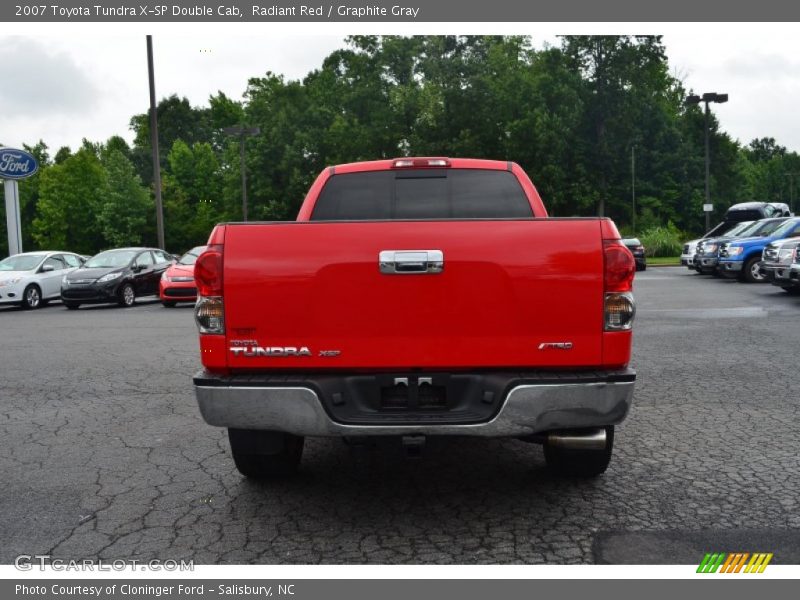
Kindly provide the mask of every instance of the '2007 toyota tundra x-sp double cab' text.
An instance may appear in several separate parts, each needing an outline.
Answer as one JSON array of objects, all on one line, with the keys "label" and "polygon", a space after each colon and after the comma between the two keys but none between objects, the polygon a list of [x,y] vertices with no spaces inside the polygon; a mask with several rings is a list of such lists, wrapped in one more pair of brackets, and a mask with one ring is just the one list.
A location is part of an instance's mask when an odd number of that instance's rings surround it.
[{"label": "'2007 toyota tundra x-sp double cab' text", "polygon": [[359,441],[375,436],[398,436],[410,450],[435,435],[511,437],[544,444],[547,466],[564,473],[587,476],[603,473],[610,461],[615,426],[625,418],[632,402],[635,374],[629,366],[635,306],[632,291],[635,263],[612,221],[604,218],[549,218],[538,193],[524,171],[515,163],[472,159],[406,158],[341,165],[324,170],[313,184],[294,222],[218,224],[194,267],[199,295],[195,310],[203,368],[193,379],[201,414],[209,424],[228,428],[233,457],[239,471],[254,478],[292,473],[298,466],[305,436],[335,436]]}]

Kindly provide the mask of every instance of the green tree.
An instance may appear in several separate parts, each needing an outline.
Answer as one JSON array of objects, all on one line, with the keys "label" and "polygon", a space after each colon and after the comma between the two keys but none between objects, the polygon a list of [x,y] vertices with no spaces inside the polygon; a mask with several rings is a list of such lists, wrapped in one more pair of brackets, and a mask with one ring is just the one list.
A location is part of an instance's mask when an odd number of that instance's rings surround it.
[{"label": "green tree", "polygon": [[[209,109],[192,107],[187,98],[181,98],[176,95],[172,95],[158,102],[156,109],[158,125],[158,139],[160,159],[162,169],[167,165],[166,155],[176,140],[181,139],[191,145],[196,142],[208,142],[211,138],[211,129],[209,119]],[[133,116],[130,120],[130,128],[134,133],[134,142],[130,157],[144,183],[149,186],[153,184],[152,154],[150,136],[149,111]]]},{"label": "green tree", "polygon": [[103,235],[97,218],[109,191],[108,175],[96,154],[85,146],[59,164],[54,165],[42,171],[39,190],[39,199],[33,224],[33,239],[41,249],[59,249],[88,254],[96,252],[103,244]]},{"label": "green tree", "polygon": [[209,234],[215,224],[225,219],[224,207],[221,201],[221,179],[218,163],[210,143],[196,143],[191,147],[181,140],[177,140],[173,145],[167,157],[169,168],[164,178],[163,194],[165,206],[166,240],[169,248],[182,251],[206,242]]},{"label": "green tree", "polygon": [[98,219],[102,235],[108,245],[117,247],[139,245],[143,244],[148,215],[152,210],[152,201],[147,191],[142,185],[133,165],[119,149],[112,149],[105,158],[103,163],[107,173],[108,190],[107,195],[102,199]]},{"label": "green tree", "polygon": [[131,153],[131,149],[129,145],[125,140],[125,139],[118,135],[115,135],[110,137],[100,150],[101,158],[105,161],[109,155],[115,151],[119,151],[125,158],[130,159]]},{"label": "green tree", "polygon": [[579,141],[580,160],[586,167],[590,178],[596,182],[597,214],[606,215],[608,204],[623,196],[618,191],[624,174],[629,176],[628,161],[631,146],[652,137],[659,123],[658,114],[662,99],[669,90],[670,82],[664,48],[659,36],[564,36],[562,47],[563,51],[583,80],[584,121]]},{"label": "green tree", "polygon": [[57,152],[54,158],[55,164],[61,164],[72,155],[71,150],[68,146],[62,146]]},{"label": "green tree", "polygon": [[744,150],[747,157],[754,162],[766,162],[778,157],[782,157],[786,155],[786,148],[777,144],[776,140],[771,137],[765,137],[752,140]]},{"label": "green tree", "polygon": [[[41,140],[32,146],[23,145],[24,149],[36,157],[39,167],[38,172],[31,177],[19,181],[20,215],[22,230],[22,244],[23,250],[28,251],[36,249],[36,245],[33,238],[31,225],[36,213],[36,207],[38,203],[41,178],[42,174],[51,164],[47,145]],[[3,223],[5,223],[5,215],[3,215]]]}]

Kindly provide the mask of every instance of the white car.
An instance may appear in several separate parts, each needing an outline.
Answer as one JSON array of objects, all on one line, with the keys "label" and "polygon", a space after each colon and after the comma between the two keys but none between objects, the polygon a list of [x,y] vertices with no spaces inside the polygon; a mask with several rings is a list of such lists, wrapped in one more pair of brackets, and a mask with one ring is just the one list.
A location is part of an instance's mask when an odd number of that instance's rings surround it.
[{"label": "white car", "polygon": [[40,251],[13,255],[0,261],[0,304],[15,304],[27,309],[35,309],[51,300],[60,298],[61,280],[63,276],[81,265],[84,261],[83,257],[75,253],[56,251]]},{"label": "white car", "polygon": [[684,243],[681,256],[681,265],[686,266],[690,269],[696,269],[694,262],[694,256],[699,242],[706,238],[701,239],[695,239]]}]

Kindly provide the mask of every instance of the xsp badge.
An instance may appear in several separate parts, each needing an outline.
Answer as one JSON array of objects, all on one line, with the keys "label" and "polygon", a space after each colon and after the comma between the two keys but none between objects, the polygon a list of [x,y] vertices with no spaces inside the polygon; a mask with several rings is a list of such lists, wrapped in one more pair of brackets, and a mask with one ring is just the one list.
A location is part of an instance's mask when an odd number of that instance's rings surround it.
[{"label": "xsp badge", "polygon": [[574,347],[572,342],[545,342],[539,344],[538,349],[539,351],[550,350],[570,350]]}]

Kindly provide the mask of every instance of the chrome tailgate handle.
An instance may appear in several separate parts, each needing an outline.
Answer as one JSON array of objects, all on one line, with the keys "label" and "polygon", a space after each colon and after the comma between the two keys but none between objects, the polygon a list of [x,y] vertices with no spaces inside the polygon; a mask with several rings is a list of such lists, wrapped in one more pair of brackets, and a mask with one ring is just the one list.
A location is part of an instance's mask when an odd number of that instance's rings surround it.
[{"label": "chrome tailgate handle", "polygon": [[384,250],[379,253],[379,268],[381,273],[386,274],[433,274],[442,273],[444,266],[444,258],[442,250]]}]

